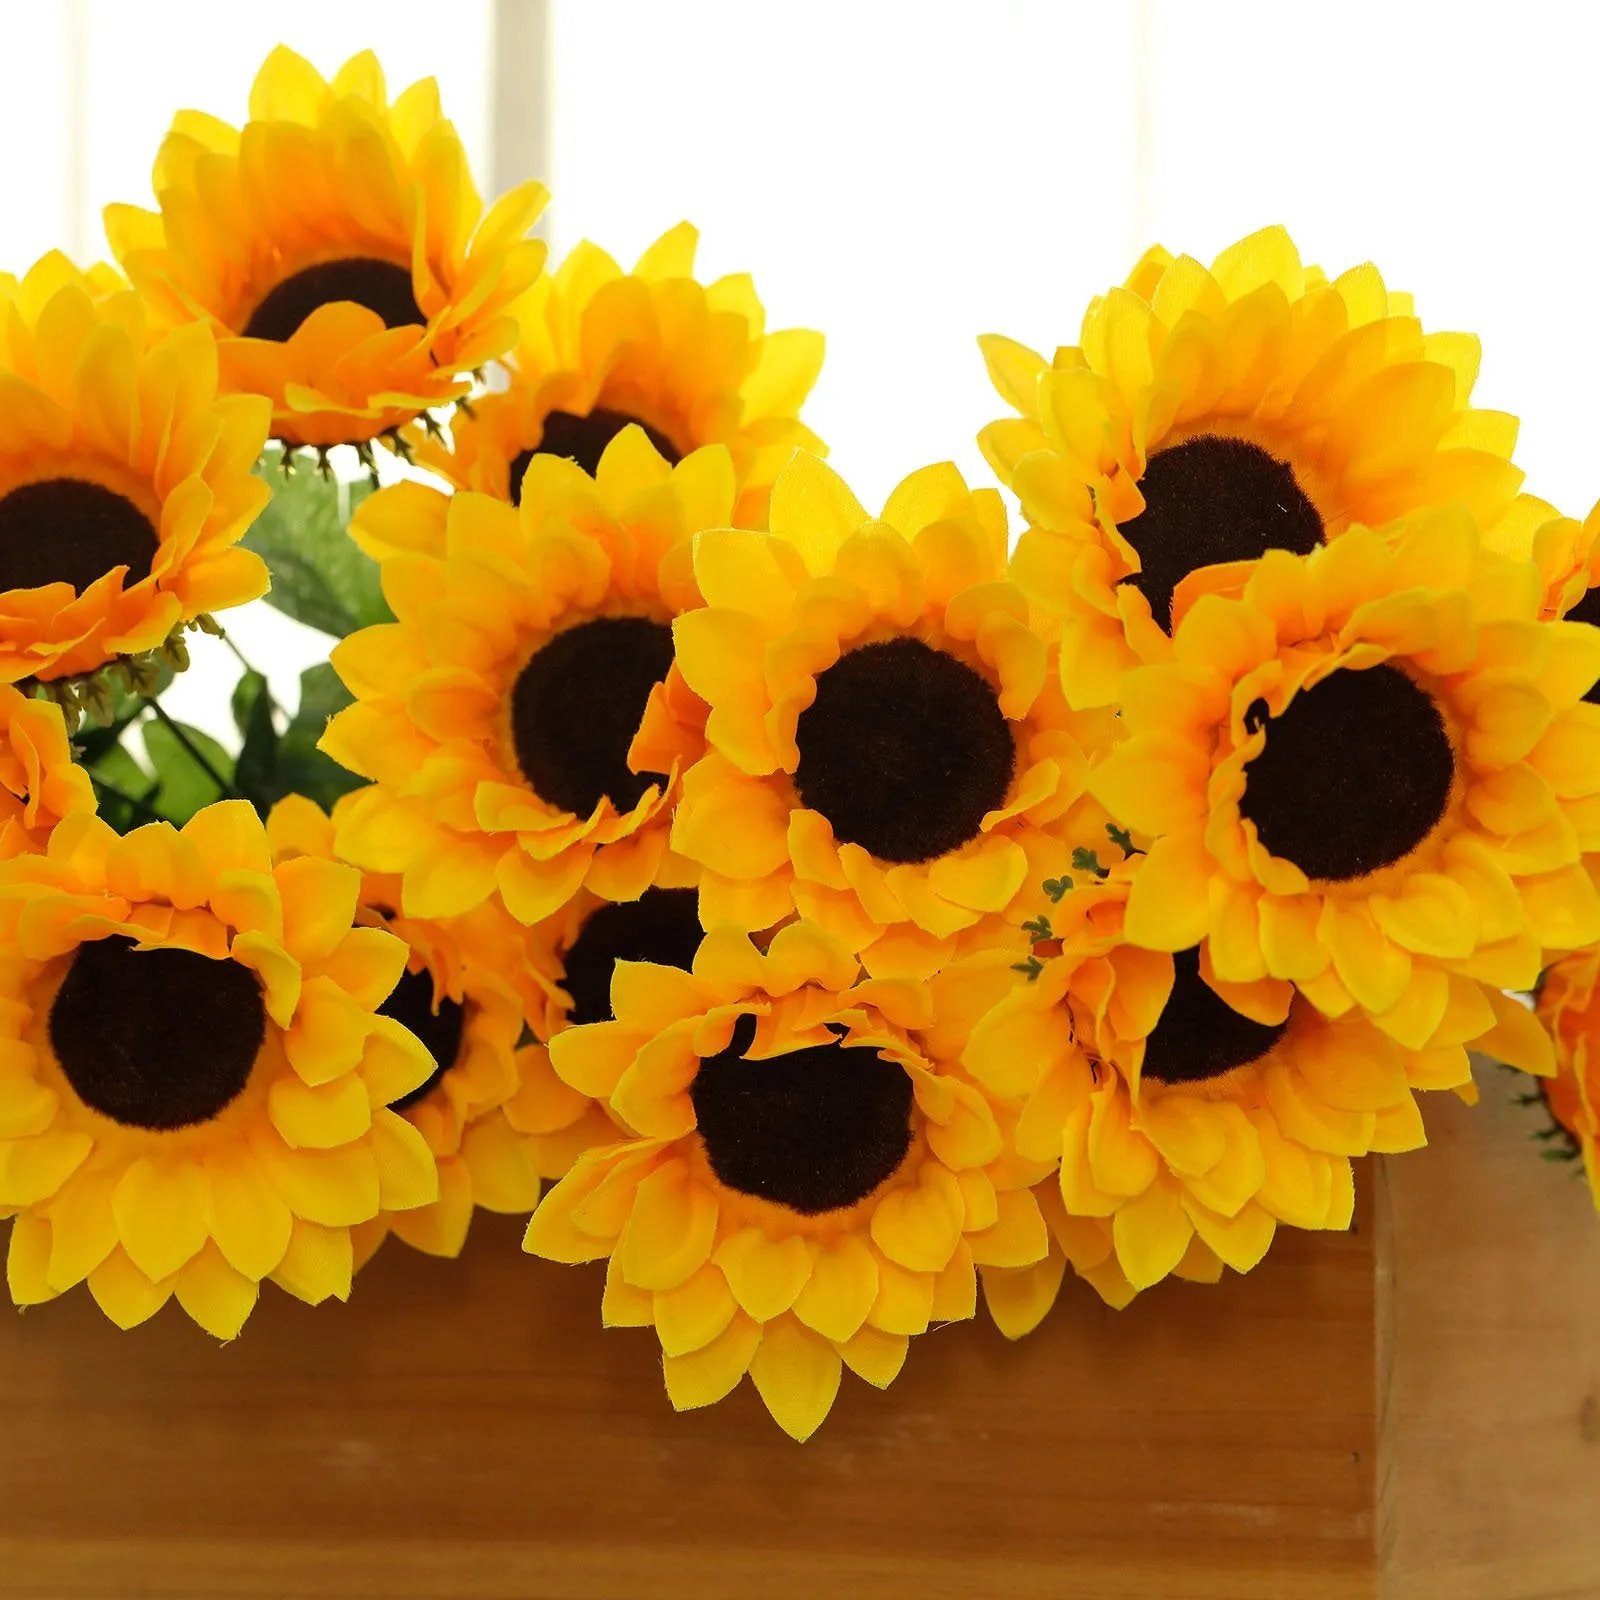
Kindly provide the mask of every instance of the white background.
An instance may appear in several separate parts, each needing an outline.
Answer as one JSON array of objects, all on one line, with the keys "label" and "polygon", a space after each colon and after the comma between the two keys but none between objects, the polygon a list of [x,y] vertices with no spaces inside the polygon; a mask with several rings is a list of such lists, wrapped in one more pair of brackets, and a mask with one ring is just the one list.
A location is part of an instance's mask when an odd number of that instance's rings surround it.
[{"label": "white background", "polygon": [[[262,8],[192,0],[0,0],[0,265],[17,270],[54,243],[83,256],[99,252],[98,209],[112,198],[149,202],[148,167],[173,107],[190,104],[238,122],[259,59],[281,38],[327,71],[368,43],[380,51],[393,89],[432,71],[481,175],[542,176],[556,194],[548,229],[557,254],[587,234],[628,264],[654,235],[686,216],[700,225],[705,270],[752,270],[775,325],[824,328],[829,357],[807,418],[830,443],[834,462],[870,506],[912,467],[950,457],[981,482],[973,433],[996,413],[972,338],[996,329],[1045,349],[1073,340],[1087,298],[1120,278],[1152,239],[1207,260],[1232,239],[1274,220],[1288,224],[1306,255],[1335,271],[1372,258],[1392,286],[1414,290],[1425,325],[1477,331],[1486,351],[1478,400],[1524,418],[1519,458],[1534,492],[1581,516],[1600,492],[1600,325],[1592,310],[1600,267],[1600,179],[1593,80],[1600,10],[1576,2],[1264,4],[1253,0],[991,0],[913,5],[901,0],[550,0],[278,0]],[[228,615],[228,625],[292,704],[295,673],[326,647],[260,607]],[[221,662],[168,697],[177,711],[221,732],[227,684]],[[543,109],[547,140],[495,102],[496,86]],[[547,19],[546,47],[497,62],[496,38],[526,40]]]}]

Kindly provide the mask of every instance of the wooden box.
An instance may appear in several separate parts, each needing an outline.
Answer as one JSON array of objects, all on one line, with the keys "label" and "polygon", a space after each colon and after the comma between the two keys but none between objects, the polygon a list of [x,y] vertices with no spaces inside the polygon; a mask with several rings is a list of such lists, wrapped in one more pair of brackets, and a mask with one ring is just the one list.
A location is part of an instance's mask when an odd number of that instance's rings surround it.
[{"label": "wooden box", "polygon": [[436,1263],[391,1244],[362,1277],[351,1305],[311,1310],[270,1289],[241,1341],[220,1349],[172,1308],[130,1336],[105,1324],[84,1293],[0,1321],[0,1596],[266,1597],[725,1600],[811,1596],[1072,1597],[1076,1600],[1313,1600],[1376,1595],[1414,1600],[1572,1600],[1600,1595],[1600,1228],[1582,1186],[1537,1158],[1525,1141],[1538,1115],[1513,1106],[1511,1079],[1490,1073],[1477,1111],[1434,1099],[1432,1149],[1366,1170],[1356,1230],[1345,1236],[1284,1235],[1260,1270],[1217,1289],[1171,1283],[1116,1314],[1075,1283],[1036,1336],[1011,1346],[984,1319],[915,1340],[905,1374],[882,1395],[847,1377],[832,1416],[811,1444],[796,1446],[769,1421],[748,1387],[712,1411],[677,1417],[666,1402],[649,1331],[600,1331],[600,1274],[525,1259],[515,1221],[481,1219],[462,1263]]}]

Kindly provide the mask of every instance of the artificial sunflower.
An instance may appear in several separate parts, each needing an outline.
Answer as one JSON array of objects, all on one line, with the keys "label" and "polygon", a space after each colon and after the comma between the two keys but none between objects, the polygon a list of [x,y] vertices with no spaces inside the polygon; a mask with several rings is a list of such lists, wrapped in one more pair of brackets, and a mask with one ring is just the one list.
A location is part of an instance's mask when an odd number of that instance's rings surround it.
[{"label": "artificial sunflower", "polygon": [[1600,631],[1573,622],[1541,622],[1537,568],[1487,553],[1463,511],[1425,512],[1383,533],[1356,528],[1305,557],[1269,551],[1234,596],[1207,592],[1178,614],[1171,662],[1132,670],[1121,680],[1128,739],[1090,775],[1091,788],[1114,814],[1155,841],[1129,893],[1127,937],[1152,949],[1180,952],[1208,939],[1213,971],[1226,983],[1290,980],[1329,1017],[1359,1006],[1403,1044],[1425,1036],[1447,1007],[1452,974],[1510,990],[1532,988],[1546,952],[1575,949],[1600,939],[1600,901],[1579,860],[1600,845],[1600,710],[1582,699],[1600,674]]},{"label": "artificial sunflower", "polygon": [[[442,1257],[460,1254],[475,1207],[503,1213],[530,1213],[539,1198],[540,1179],[562,1176],[577,1152],[616,1130],[603,1114],[556,1079],[540,1044],[523,1044],[524,1014],[538,1004],[543,991],[529,934],[491,900],[458,918],[437,922],[402,916],[399,880],[367,873],[362,882],[357,925],[386,928],[407,946],[406,969],[378,1012],[401,1023],[423,1043],[432,1059],[431,1075],[389,1104],[421,1133],[439,1168],[439,1197],[430,1204],[382,1215],[357,1230],[357,1265],[391,1232],[413,1247]],[[274,807],[266,826],[275,859],[335,860],[335,821],[308,799],[293,795]]]},{"label": "artificial sunflower", "polygon": [[0,1205],[14,1212],[7,1278],[17,1304],[41,1303],[85,1281],[103,1311],[123,1328],[145,1320],[174,1295],[194,1320],[221,1339],[237,1335],[266,1278],[311,1303],[349,1294],[353,1229],[382,1213],[428,1204],[438,1196],[437,1172],[423,1136],[388,1106],[426,1081],[433,1064],[417,1038],[378,1010],[405,970],[406,945],[385,930],[354,926],[361,877],[353,868],[307,857],[273,863],[265,830],[244,801],[207,806],[180,830],[158,822],[119,837],[95,816],[70,815],[55,827],[46,854],[0,862]]},{"label": "artificial sunflower", "polygon": [[151,341],[139,298],[104,269],[83,274],[58,253],[42,258],[22,280],[0,279],[0,681],[41,680],[75,718],[80,700],[96,707],[105,693],[89,676],[116,662],[126,686],[144,687],[158,651],[182,663],[181,633],[211,612],[264,594],[270,580],[262,559],[237,544],[270,495],[253,470],[269,426],[269,406],[257,396],[219,396],[217,349],[208,329],[191,325]]},{"label": "artificial sunflower", "polygon": [[732,518],[739,526],[765,527],[771,484],[796,447],[823,454],[823,445],[797,418],[822,366],[823,335],[799,329],[765,332],[765,311],[747,275],[728,276],[702,287],[693,274],[698,231],[683,222],[652,244],[629,274],[596,245],[581,242],[554,273],[540,278],[514,309],[522,335],[508,362],[512,370],[510,388],[474,401],[471,413],[453,419],[450,448],[422,442],[423,461],[457,485],[517,501],[528,462],[536,453],[563,455],[593,474],[607,444],[628,424],[640,425],[663,458],[673,462],[709,443],[728,447],[740,489]]},{"label": "artificial sunflower", "polygon": [[892,493],[881,518],[869,518],[837,475],[814,457],[798,452],[773,488],[771,532],[707,531],[694,542],[695,575],[707,605],[675,622],[679,669],[689,687],[709,705],[706,754],[686,775],[672,831],[672,847],[701,866],[702,921],[759,930],[799,911],[860,952],[873,975],[928,975],[950,956],[958,935],[1008,911],[1031,873],[1033,843],[1084,802],[1089,750],[1110,735],[1109,719],[1068,713],[1022,593],[1005,580],[1006,524],[997,492],[970,491],[950,464],[917,471]]},{"label": "artificial sunflower", "polygon": [[1125,284],[1090,305],[1077,346],[1059,349],[1052,361],[998,335],[981,340],[995,388],[1021,415],[990,424],[979,437],[986,457],[1020,499],[1030,526],[1016,545],[1014,580],[1062,621],[1061,671],[1071,703],[1088,707],[1115,701],[1117,674],[1136,663],[1168,660],[1174,594],[1188,575],[1205,566],[1254,560],[1271,548],[1307,553],[1353,524],[1377,525],[1419,509],[1458,503],[1468,508],[1493,542],[1524,554],[1543,507],[1517,497],[1523,474],[1510,463],[1517,419],[1469,406],[1481,350],[1470,334],[1424,333],[1409,296],[1390,291],[1370,263],[1333,280],[1303,263],[1284,229],[1268,228],[1226,249],[1210,267],[1155,247]]},{"label": "artificial sunflower", "polygon": [[919,1034],[932,1021],[927,986],[905,980],[858,981],[853,953],[810,923],[794,922],[775,934],[765,955],[744,934],[725,926],[706,935],[689,975],[676,968],[621,962],[611,985],[615,1020],[567,1029],[550,1041],[556,1070],[573,1088],[604,1100],[635,1135],[586,1154],[542,1202],[526,1233],[528,1250],[559,1261],[609,1260],[602,1316],[608,1325],[654,1326],[662,1345],[668,1397],[679,1410],[714,1403],[749,1374],[773,1417],[797,1439],[809,1436],[829,1412],[845,1365],[879,1387],[899,1373],[910,1338],[936,1321],[969,1317],[975,1310],[975,1263],[1023,1266],[1047,1255],[1047,1232],[1027,1184],[1041,1176],[1010,1156],[989,1098],[953,1064],[927,1055]]},{"label": "artificial sunflower", "polygon": [[28,698],[9,685],[0,685],[0,860],[45,850],[54,827],[66,816],[95,812],[96,800],[92,781],[84,767],[74,762],[62,714],[57,706],[45,700]]},{"label": "artificial sunflower", "polygon": [[[1224,1265],[1244,1273],[1260,1262],[1280,1224],[1315,1229],[1348,1227],[1353,1201],[1352,1156],[1414,1149],[1425,1142],[1416,1089],[1461,1089],[1471,1083],[1467,1044],[1504,1046],[1521,1064],[1549,1070],[1549,1050],[1530,1019],[1504,1016],[1507,1003],[1467,977],[1448,976],[1444,1009],[1404,1044],[1356,1010],[1329,1019],[1282,979],[1227,984],[1217,977],[1206,944],[1168,955],[1128,942],[1125,925],[1129,897],[1149,863],[1137,854],[1101,881],[1068,889],[1029,926],[1037,950],[1055,952],[1030,963],[1033,975],[1019,984],[1004,948],[965,957],[935,980],[938,1010],[972,1018],[961,1060],[972,1076],[1002,1102],[1019,1106],[1013,1138],[1020,1158],[1059,1166],[1059,1195],[1044,1210],[1060,1253],[1114,1306],[1172,1273],[1214,1281]],[[1055,1296],[1049,1274],[996,1275],[997,1321],[1031,1327]]]},{"label": "artificial sunflower", "polygon": [[528,1005],[528,1021],[535,1034],[547,1040],[566,1027],[612,1020],[611,981],[617,962],[645,962],[689,972],[704,935],[699,919],[695,888],[651,886],[632,901],[609,902],[585,890],[576,895],[556,915],[534,928],[532,968],[542,988],[541,1003]]},{"label": "artificial sunflower", "polygon": [[1600,993],[1596,993],[1600,972],[1600,949],[1593,948],[1569,955],[1551,967],[1543,977],[1537,995],[1537,1015],[1552,1039],[1556,1068],[1555,1075],[1542,1081],[1545,1100],[1552,1116],[1580,1154],[1595,1206],[1600,1210],[1600,1048]]},{"label": "artificial sunflower", "polygon": [[399,621],[362,630],[336,645],[331,661],[357,700],[329,725],[321,748],[374,783],[341,811],[337,844],[342,857],[403,878],[401,910],[409,917],[460,915],[497,890],[510,914],[529,925],[554,915],[583,887],[612,901],[636,898],[646,887],[694,881],[668,853],[668,824],[681,770],[701,752],[704,709],[675,670],[671,620],[700,601],[690,562],[690,536],[727,523],[735,486],[727,450],[710,446],[669,467],[638,428],[628,428],[609,445],[593,478],[567,459],[540,455],[527,471],[520,507],[468,490],[452,496],[409,482],[364,500],[351,525],[352,537],[382,563],[383,592]]},{"label": "artificial sunflower", "polygon": [[539,183],[519,185],[484,212],[455,127],[442,116],[435,80],[421,79],[390,104],[382,69],[370,51],[354,56],[328,82],[306,61],[281,45],[266,59],[250,92],[250,119],[240,130],[200,112],[180,112],[158,153],[153,176],[158,212],[120,204],[106,208],[106,227],[114,252],[165,328],[202,322],[217,334],[224,383],[235,391],[271,397],[273,435],[291,446],[365,443],[469,392],[471,371],[511,349],[518,331],[508,307],[536,280],[545,260],[544,243],[524,237],[548,198]]}]

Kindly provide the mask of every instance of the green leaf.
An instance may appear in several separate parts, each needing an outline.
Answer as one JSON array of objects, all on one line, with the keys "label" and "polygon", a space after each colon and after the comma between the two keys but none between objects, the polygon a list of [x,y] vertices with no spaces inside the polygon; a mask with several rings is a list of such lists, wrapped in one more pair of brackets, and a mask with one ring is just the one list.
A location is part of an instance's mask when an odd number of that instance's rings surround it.
[{"label": "green leaf", "polygon": [[345,529],[351,514],[372,489],[365,480],[348,484],[325,478],[316,469],[303,466],[291,476],[282,473],[279,453],[270,451],[260,471],[273,490],[272,500],[243,539],[244,545],[264,557],[274,579],[266,601],[304,624],[340,638],[364,626],[394,620],[382,595],[377,564],[350,539]]},{"label": "green leaf", "polygon": [[184,738],[224,782],[231,782],[234,761],[214,739],[197,729],[178,723],[177,731],[154,718],[143,725],[145,747],[160,785],[149,803],[159,816],[180,825],[203,807],[227,796],[225,791],[182,742]]},{"label": "green leaf", "polygon": [[1076,871],[1091,873],[1096,878],[1103,879],[1109,876],[1109,869],[1101,864],[1096,851],[1079,847],[1073,850],[1071,856],[1071,866]]},{"label": "green leaf", "polygon": [[277,768],[273,780],[274,799],[291,792],[307,795],[328,810],[339,796],[364,785],[366,780],[348,771],[315,747],[333,714],[352,703],[353,698],[328,663],[320,663],[301,673],[301,701],[295,716],[277,743]]},{"label": "green leaf", "polygon": [[234,786],[254,804],[263,817],[276,797],[274,792],[279,738],[273,716],[273,703],[265,676],[253,669],[246,672],[235,689],[232,699],[232,713],[243,742],[234,771]]},{"label": "green leaf", "polygon": [[92,762],[84,762],[95,785],[101,818],[119,834],[154,819],[153,802],[157,782],[122,745],[111,743],[99,752]]}]

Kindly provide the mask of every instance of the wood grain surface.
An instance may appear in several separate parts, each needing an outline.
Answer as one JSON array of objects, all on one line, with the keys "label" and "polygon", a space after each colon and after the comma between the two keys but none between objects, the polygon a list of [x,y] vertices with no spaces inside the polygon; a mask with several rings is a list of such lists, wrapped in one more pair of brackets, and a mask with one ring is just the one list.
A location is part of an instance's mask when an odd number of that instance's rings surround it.
[{"label": "wood grain surface", "polygon": [[600,1272],[527,1260],[514,1221],[480,1219],[463,1262],[438,1263],[391,1244],[359,1279],[351,1304],[311,1310],[270,1289],[241,1341],[221,1349],[170,1307],[143,1329],[120,1335],[83,1294],[0,1320],[0,1594],[7,1596],[337,1596],[696,1600],[802,1596],[1065,1597],[1081,1600],[1326,1600],[1376,1595],[1375,1229],[1322,1238],[1286,1233],[1259,1271],[1217,1289],[1172,1283],[1117,1314],[1070,1280],[1057,1311],[1033,1338],[1011,1346],[984,1320],[915,1340],[905,1373],[885,1394],[847,1376],[832,1417],[805,1447],[778,1432],[748,1387],[713,1410],[678,1417],[667,1406],[651,1334],[599,1328]]},{"label": "wood grain surface", "polygon": [[1548,1121],[1540,1110],[1513,1103],[1526,1082],[1495,1068],[1481,1068],[1482,1103],[1472,1110],[1441,1094],[1429,1100],[1430,1148],[1386,1163],[1393,1280],[1384,1488],[1385,1600],[1596,1600],[1600,1595],[1600,1225],[1583,1184],[1566,1169],[1539,1161],[1528,1137]]}]

